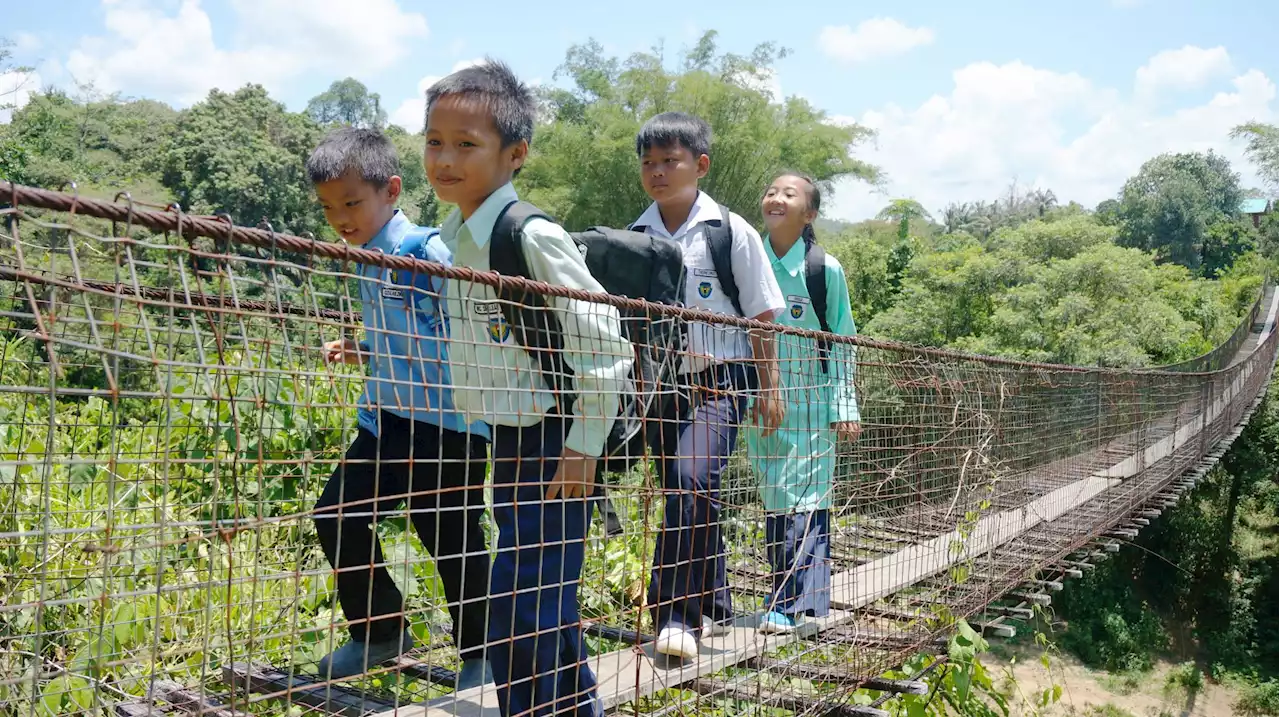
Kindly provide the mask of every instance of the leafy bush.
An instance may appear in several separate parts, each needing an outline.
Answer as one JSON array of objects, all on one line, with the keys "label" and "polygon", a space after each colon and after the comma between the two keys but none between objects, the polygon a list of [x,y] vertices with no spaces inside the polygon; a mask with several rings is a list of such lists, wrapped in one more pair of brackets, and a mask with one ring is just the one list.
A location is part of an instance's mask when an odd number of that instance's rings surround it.
[{"label": "leafy bush", "polygon": [[1237,714],[1260,717],[1280,714],[1280,683],[1275,678],[1267,681],[1250,685],[1237,700],[1233,707]]}]

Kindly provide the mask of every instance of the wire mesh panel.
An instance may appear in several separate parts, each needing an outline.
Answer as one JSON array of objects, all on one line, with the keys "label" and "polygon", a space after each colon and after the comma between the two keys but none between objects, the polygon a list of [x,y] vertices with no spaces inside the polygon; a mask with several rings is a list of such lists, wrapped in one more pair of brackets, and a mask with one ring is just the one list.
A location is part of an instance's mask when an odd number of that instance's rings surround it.
[{"label": "wire mesh panel", "polygon": [[[1276,337],[1243,331],[1216,372],[1110,371],[1012,362],[759,324],[617,297],[606,297],[246,228],[211,219],[8,186],[0,264],[0,714],[20,715],[191,713],[223,714],[347,714],[686,713],[706,706],[734,714],[826,714],[853,703],[856,688],[910,689],[884,680],[932,666],[960,618],[1021,609],[1008,593],[1156,501],[1246,419],[1275,362]],[[514,309],[545,306],[565,360],[554,370],[524,344]],[[684,342],[691,325],[712,344],[740,346],[739,360],[716,364]],[[585,456],[622,445],[584,500],[574,476],[595,476]],[[637,419],[637,440],[610,434],[616,415]]]}]

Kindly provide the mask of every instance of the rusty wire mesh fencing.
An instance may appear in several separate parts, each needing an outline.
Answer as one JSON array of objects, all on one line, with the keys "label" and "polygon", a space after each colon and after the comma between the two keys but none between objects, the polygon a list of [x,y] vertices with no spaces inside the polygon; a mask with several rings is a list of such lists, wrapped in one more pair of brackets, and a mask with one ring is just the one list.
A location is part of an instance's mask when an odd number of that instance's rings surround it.
[{"label": "rusty wire mesh fencing", "polygon": [[[232,226],[216,220],[7,186],[0,254],[0,715],[196,713],[227,714],[498,714],[500,699],[515,694],[539,712],[617,710],[625,713],[824,714],[896,688],[883,680],[930,666],[961,617],[978,624],[1026,603],[1009,590],[1066,569],[1067,555],[1134,515],[1219,445],[1251,409],[1275,362],[1276,336],[1252,333],[1256,307],[1232,350],[1244,358],[1211,373],[1099,370],[1020,363],[836,337],[824,372],[813,332],[773,329],[788,417],[783,430],[766,436],[748,424],[750,387],[723,375],[688,374],[658,392],[699,412],[704,427],[608,476],[592,502],[539,500],[571,431],[531,362],[513,362],[509,334],[491,300],[497,277]],[[361,311],[371,292],[448,313],[453,374],[509,382],[510,390],[453,398],[503,416],[487,441],[383,409],[360,413],[366,368],[327,360],[326,342],[365,339]],[[355,677],[330,679],[316,670],[321,659],[356,635],[395,637],[409,629],[416,647]],[[640,327],[710,321],[709,315],[619,299],[596,303],[577,295],[564,308],[580,316],[616,314]],[[690,659],[656,655],[654,640],[675,616],[715,618]],[[505,656],[495,684],[456,691],[461,653]],[[607,373],[654,345],[611,352],[597,336],[586,336],[579,365]],[[784,607],[787,584],[808,591],[794,632],[762,632],[761,615]],[[862,432],[855,442],[833,430],[824,406],[843,390],[854,397]],[[414,282],[419,275],[452,279],[445,300]],[[715,490],[687,482],[724,464]],[[722,319],[713,331],[727,342],[746,325]],[[419,369],[434,377],[445,362],[421,355]],[[685,366],[698,358],[677,348],[664,359]],[[441,388],[404,379],[394,389],[437,391]],[[324,548],[346,552],[336,571]]]}]

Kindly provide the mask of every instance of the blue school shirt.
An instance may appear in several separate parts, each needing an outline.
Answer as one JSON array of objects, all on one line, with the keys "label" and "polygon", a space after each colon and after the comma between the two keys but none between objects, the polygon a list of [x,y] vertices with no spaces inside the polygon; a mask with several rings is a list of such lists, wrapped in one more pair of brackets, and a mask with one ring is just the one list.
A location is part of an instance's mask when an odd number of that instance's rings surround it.
[{"label": "blue school shirt", "polygon": [[[378,435],[377,411],[382,409],[400,417],[446,428],[489,438],[489,427],[480,421],[469,425],[454,407],[448,359],[449,322],[441,300],[445,285],[443,278],[423,273],[361,264],[359,287],[366,338],[360,345],[368,354],[368,374],[358,413],[358,426]],[[367,250],[450,265],[453,258],[434,228],[417,227],[397,209],[391,220],[363,248]]]}]

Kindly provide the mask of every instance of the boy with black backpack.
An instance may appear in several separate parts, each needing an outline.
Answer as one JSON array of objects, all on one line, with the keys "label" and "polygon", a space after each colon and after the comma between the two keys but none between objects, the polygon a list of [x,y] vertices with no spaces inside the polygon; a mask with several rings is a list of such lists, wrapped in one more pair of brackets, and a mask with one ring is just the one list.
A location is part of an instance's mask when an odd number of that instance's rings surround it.
[{"label": "boy with black backpack", "polygon": [[[493,426],[492,506],[499,533],[490,584],[489,653],[502,714],[602,714],[578,613],[577,593],[597,479],[606,464],[625,466],[639,456],[644,437],[638,418],[646,414],[632,369],[652,364],[638,360],[614,306],[451,279],[446,294],[453,325],[450,361],[457,408]],[[518,198],[511,182],[526,160],[537,108],[532,94],[504,64],[488,61],[444,77],[427,91],[425,168],[438,197],[459,207],[444,222],[440,232],[456,266],[528,277],[552,285],[595,293],[626,291],[616,272],[605,285],[591,268],[603,273],[601,250],[629,248],[602,235],[575,237]],[[647,248],[633,242],[630,256],[614,256],[614,265],[625,267],[636,298],[662,294],[661,285],[681,286],[683,262],[678,247],[649,241]]]},{"label": "boy with black backpack", "polygon": [[[658,536],[648,601],[659,629],[656,652],[689,660],[697,655],[700,640],[733,615],[726,577],[725,550],[719,524],[720,477],[735,446],[750,395],[755,392],[754,417],[766,436],[779,426],[784,411],[777,389],[777,373],[772,334],[693,322],[688,325],[689,351],[680,369],[681,399],[670,407],[653,448],[665,491],[664,526]],[[685,295],[687,306],[771,323],[786,305],[758,233],[741,217],[729,211],[699,189],[698,182],[709,173],[711,130],[705,121],[684,113],[667,111],[648,120],[635,138],[643,187],[654,202],[630,228],[676,241],[684,251],[687,275]]]}]

